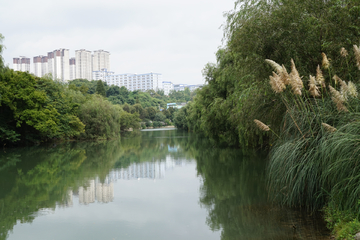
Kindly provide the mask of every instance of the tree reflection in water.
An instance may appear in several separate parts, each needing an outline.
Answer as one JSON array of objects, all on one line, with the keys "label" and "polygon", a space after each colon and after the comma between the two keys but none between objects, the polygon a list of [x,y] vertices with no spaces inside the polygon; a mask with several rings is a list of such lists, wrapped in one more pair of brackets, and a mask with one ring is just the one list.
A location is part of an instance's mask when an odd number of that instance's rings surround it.
[{"label": "tree reflection in water", "polygon": [[232,149],[217,149],[206,147],[206,143],[204,147],[198,146],[193,154],[197,162],[197,170],[203,181],[201,189],[200,204],[208,210],[208,214],[207,223],[212,230],[221,230],[221,240],[240,239],[310,239],[329,239],[329,234],[320,216],[311,215],[304,212],[272,206],[268,201],[265,181],[266,155],[262,154],[249,153],[245,154],[238,150]]},{"label": "tree reflection in water", "polygon": [[181,131],[155,131],[143,133],[130,133],[120,140],[96,142],[67,143],[52,147],[38,147],[8,150],[0,152],[0,240],[4,240],[17,222],[32,222],[42,209],[54,210],[58,206],[71,206],[69,191],[89,186],[89,181],[96,178],[99,184],[104,184],[110,171],[114,169],[128,168],[131,164],[152,161],[165,161],[168,155],[173,159],[197,161],[197,173],[203,180],[200,192],[200,205],[208,210],[207,224],[214,230],[221,230],[221,236],[223,240],[228,239],[320,239],[324,232],[323,225],[314,223],[314,219],[299,211],[278,208],[270,205],[267,200],[267,193],[265,187],[265,168],[266,162],[263,155],[249,154],[243,154],[240,150],[215,148],[211,142]]}]

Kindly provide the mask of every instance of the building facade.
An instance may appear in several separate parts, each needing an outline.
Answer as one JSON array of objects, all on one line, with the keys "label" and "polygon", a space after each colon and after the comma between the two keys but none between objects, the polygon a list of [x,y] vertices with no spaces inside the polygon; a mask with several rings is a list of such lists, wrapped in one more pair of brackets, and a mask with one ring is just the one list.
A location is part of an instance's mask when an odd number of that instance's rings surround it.
[{"label": "building facade", "polygon": [[105,81],[105,78],[108,76],[114,75],[116,73],[106,70],[108,69],[104,68],[99,71],[93,71],[92,74],[93,72],[92,79],[95,80],[100,80]]},{"label": "building facade", "polygon": [[69,49],[58,49],[51,52],[48,52],[47,59],[48,73],[51,74],[52,78],[63,82],[67,82],[70,78],[69,54]]},{"label": "building facade", "polygon": [[76,79],[76,61],[74,57],[72,58],[70,58],[69,61],[69,69],[70,75],[69,80],[73,80]]},{"label": "building facade", "polygon": [[89,51],[84,49],[80,49],[75,51],[76,73],[75,74],[77,79],[86,79],[90,81],[92,80],[92,56],[91,51]]},{"label": "building facade", "polygon": [[16,71],[30,72],[30,58],[24,57],[25,56],[21,56],[18,58],[13,58],[13,69]]},{"label": "building facade", "polygon": [[162,74],[158,73],[147,73],[143,74],[117,74],[106,76],[104,82],[106,82],[109,86],[113,85],[121,87],[123,86],[125,87],[130,91],[140,90],[141,91],[153,90],[156,91],[162,89],[163,89],[162,82]]},{"label": "building facade", "polygon": [[92,59],[92,71],[100,71],[103,69],[110,69],[110,53],[106,51],[102,50],[97,50],[93,52]]},{"label": "building facade", "polygon": [[174,84],[174,91],[183,91],[189,86],[187,84]]},{"label": "building facade", "polygon": [[162,83],[164,92],[165,93],[163,94],[168,96],[171,91],[174,91],[174,84],[171,82],[167,81],[163,81]]},{"label": "building facade", "polygon": [[34,70],[34,75],[40,77],[42,77],[42,60],[41,62],[42,56],[37,56],[33,58]]}]

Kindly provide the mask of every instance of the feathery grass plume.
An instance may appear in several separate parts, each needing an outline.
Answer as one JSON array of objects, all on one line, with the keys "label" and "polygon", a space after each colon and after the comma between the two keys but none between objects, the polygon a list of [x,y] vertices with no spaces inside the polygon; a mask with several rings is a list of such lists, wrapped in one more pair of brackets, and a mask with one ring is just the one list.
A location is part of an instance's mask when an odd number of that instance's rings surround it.
[{"label": "feathery grass plume", "polygon": [[317,72],[316,74],[316,78],[317,84],[323,87],[326,87],[325,83],[325,79],[324,78],[321,70],[319,64],[317,67],[316,73]]},{"label": "feathery grass plume", "polygon": [[341,93],[335,89],[331,86],[329,84],[329,87],[332,97],[333,102],[337,104],[337,103],[341,102],[339,103],[344,103],[345,101],[345,97],[344,99],[343,95],[339,94]]},{"label": "feathery grass plume", "polygon": [[289,75],[290,77],[290,83],[292,87],[293,93],[297,95],[301,95],[302,94],[301,91],[303,87],[303,83],[296,68],[295,64],[292,58],[291,61],[291,71]]},{"label": "feathery grass plume", "polygon": [[339,112],[348,112],[348,110],[344,105],[345,99],[343,95],[341,94],[331,86],[329,84],[329,88],[332,96],[332,100],[336,105]]},{"label": "feathery grass plume", "polygon": [[256,119],[254,119],[254,121],[259,128],[264,131],[270,131],[270,130],[269,126],[268,126],[260,121]]},{"label": "feathery grass plume", "polygon": [[340,53],[341,56],[343,57],[347,57],[348,55],[348,54],[347,50],[343,47],[342,46]]},{"label": "feathery grass plume", "polygon": [[280,93],[283,92],[284,88],[285,90],[286,88],[285,84],[281,81],[280,76],[274,72],[273,71],[273,76],[268,77],[270,78],[270,84],[272,88],[276,93]]},{"label": "feathery grass plume", "polygon": [[265,59],[265,63],[266,62],[271,66],[273,67],[277,74],[280,74],[283,70],[281,66],[277,63],[274,61],[269,59]]},{"label": "feathery grass plume", "polygon": [[290,83],[290,77],[284,65],[282,65],[282,71],[280,75],[280,79],[285,85],[289,85]]},{"label": "feathery grass plume", "polygon": [[348,83],[348,94],[353,97],[356,98],[357,98],[358,94],[357,89],[355,84],[350,81]]},{"label": "feathery grass plume", "polygon": [[360,70],[360,50],[358,46],[357,45],[353,45],[354,52],[356,61],[356,64],[359,70]]},{"label": "feathery grass plume", "polygon": [[320,96],[318,87],[316,86],[316,82],[315,77],[310,75],[309,82],[309,90],[310,94],[314,97]]},{"label": "feathery grass plume", "polygon": [[336,75],[334,75],[333,80],[334,78],[336,85],[339,81],[341,87],[340,89],[340,93],[343,97],[345,101],[347,100],[348,92],[349,92],[348,87],[348,85],[341,79]]},{"label": "feathery grass plume", "polygon": [[331,125],[324,123],[322,123],[322,125],[325,129],[325,130],[329,132],[334,132],[338,130],[336,128],[331,126]]},{"label": "feathery grass plume", "polygon": [[329,59],[328,61],[327,57],[325,53],[322,53],[322,65],[324,69],[328,69],[330,66]]}]

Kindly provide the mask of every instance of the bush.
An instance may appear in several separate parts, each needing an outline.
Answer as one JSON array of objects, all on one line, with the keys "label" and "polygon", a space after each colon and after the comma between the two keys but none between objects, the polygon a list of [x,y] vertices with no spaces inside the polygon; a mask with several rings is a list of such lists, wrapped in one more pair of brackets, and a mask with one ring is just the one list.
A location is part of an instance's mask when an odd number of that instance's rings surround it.
[{"label": "bush", "polygon": [[120,126],[121,112],[124,112],[119,105],[113,105],[108,101],[99,95],[92,95],[90,99],[82,105],[80,106],[79,113],[79,117],[81,121],[85,124],[85,133],[81,134],[80,138],[88,138],[92,139],[105,138],[113,138],[120,135]]},{"label": "bush", "polygon": [[156,121],[153,122],[153,127],[156,128],[162,126],[162,124],[160,122]]},{"label": "bush", "polygon": [[153,125],[153,124],[149,119],[148,122],[147,120],[145,124],[146,126],[147,127],[152,127]]}]

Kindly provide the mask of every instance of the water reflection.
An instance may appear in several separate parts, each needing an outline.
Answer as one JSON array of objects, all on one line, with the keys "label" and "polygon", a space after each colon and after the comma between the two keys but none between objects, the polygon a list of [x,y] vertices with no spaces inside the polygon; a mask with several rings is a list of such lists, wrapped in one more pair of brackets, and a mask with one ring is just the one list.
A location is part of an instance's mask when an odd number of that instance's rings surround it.
[{"label": "water reflection", "polygon": [[[0,153],[0,240],[7,239],[16,224],[33,222],[38,216],[53,211],[57,208],[68,209],[75,209],[82,205],[110,208],[122,194],[116,186],[117,182],[129,183],[126,190],[133,191],[134,183],[158,180],[165,182],[167,173],[179,167],[193,164],[196,159],[196,173],[201,180],[199,197],[198,189],[189,195],[190,188],[195,182],[187,182],[187,185],[180,185],[188,178],[182,177],[176,184],[180,202],[169,201],[165,190],[158,190],[168,201],[156,203],[157,205],[172,204],[177,208],[171,216],[162,214],[165,219],[161,224],[166,225],[181,217],[181,223],[194,223],[193,239],[211,239],[207,232],[198,230],[206,223],[212,231],[221,231],[221,239],[319,239],[328,233],[324,229],[315,219],[299,211],[278,208],[270,205],[267,200],[267,193],[265,187],[265,161],[263,155],[254,153],[243,153],[239,150],[214,148],[208,141],[181,131],[130,132],[122,140],[98,142],[67,143],[54,146],[7,150]],[[160,236],[154,233],[154,239],[182,239],[186,236],[187,226],[176,226],[179,230],[178,235],[174,236],[175,227]],[[199,199],[200,206],[206,210],[209,217],[198,219],[197,200],[192,201],[196,206],[184,205],[184,202],[194,196]],[[134,204],[139,200],[130,199],[126,204],[121,203],[118,207],[136,209],[144,207]],[[152,187],[148,183],[139,198],[151,196]],[[153,221],[159,217],[160,212],[156,212],[154,207],[155,214],[150,217],[149,231],[154,228]],[[188,209],[194,216],[179,210],[178,205]],[[117,215],[124,215],[124,209]],[[138,216],[132,213],[128,216]]]},{"label": "water reflection", "polygon": [[207,224],[214,230],[221,230],[221,240],[241,239],[329,239],[329,234],[319,215],[311,215],[304,212],[273,206],[268,202],[267,193],[265,186],[265,155],[256,153],[243,154],[237,150],[229,149],[214,149],[204,148],[195,152],[194,156],[197,161],[197,166],[198,174],[203,177],[203,184],[201,188],[200,204],[208,210]]}]

